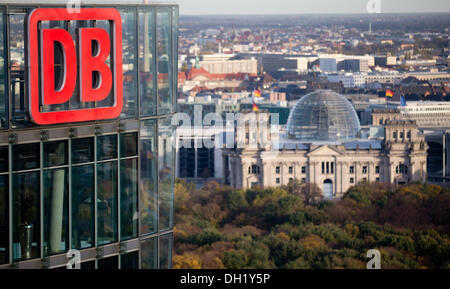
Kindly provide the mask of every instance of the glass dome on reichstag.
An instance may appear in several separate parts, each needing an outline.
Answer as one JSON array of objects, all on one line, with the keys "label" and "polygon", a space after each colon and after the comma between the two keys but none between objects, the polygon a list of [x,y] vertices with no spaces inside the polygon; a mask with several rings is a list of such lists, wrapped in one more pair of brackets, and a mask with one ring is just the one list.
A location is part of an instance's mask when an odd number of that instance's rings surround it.
[{"label": "glass dome on reichstag", "polygon": [[358,137],[358,133],[360,129],[360,123],[354,107],[346,98],[341,95],[329,90],[317,90],[302,97],[291,111],[289,117],[287,125],[288,138],[304,141],[344,141],[354,139]]}]

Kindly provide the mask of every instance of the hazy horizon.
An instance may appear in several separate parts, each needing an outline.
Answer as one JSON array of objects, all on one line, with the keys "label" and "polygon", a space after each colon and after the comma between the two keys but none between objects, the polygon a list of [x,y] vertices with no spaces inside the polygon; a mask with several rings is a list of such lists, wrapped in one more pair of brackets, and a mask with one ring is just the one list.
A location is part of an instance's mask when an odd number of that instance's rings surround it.
[{"label": "hazy horizon", "polygon": [[[244,0],[211,1],[212,0],[178,0],[174,1],[180,5],[180,14],[188,16],[222,15],[226,16],[239,15],[292,15],[315,14],[369,14],[366,7],[369,0],[342,0],[338,1],[332,0]],[[384,14],[406,14],[429,13],[450,13],[450,2],[447,0],[429,0],[425,1],[413,0],[378,0],[380,4],[380,11]]]}]

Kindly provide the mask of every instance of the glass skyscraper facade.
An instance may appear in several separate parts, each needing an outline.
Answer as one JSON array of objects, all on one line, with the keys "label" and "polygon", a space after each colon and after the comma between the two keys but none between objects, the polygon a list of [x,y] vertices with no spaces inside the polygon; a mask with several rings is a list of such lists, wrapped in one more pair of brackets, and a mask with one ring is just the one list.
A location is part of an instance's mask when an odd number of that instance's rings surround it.
[{"label": "glass skyscraper facade", "polygon": [[[72,249],[80,250],[81,268],[90,269],[140,268],[145,269],[171,268],[173,240],[173,199],[175,162],[174,133],[171,118],[175,111],[177,85],[178,5],[149,5],[145,4],[97,5],[82,8],[116,8],[121,15],[122,29],[123,108],[120,117],[116,119],[41,126],[33,124],[27,112],[28,101],[27,58],[27,16],[34,8],[66,8],[65,6],[0,4],[0,268],[64,268],[73,257],[66,254]],[[111,33],[113,24],[108,21],[42,21],[39,29],[50,28],[64,29],[76,40],[79,27],[99,27]],[[67,103],[41,106],[40,111],[61,111],[111,105],[114,101],[110,95],[99,103],[82,103],[76,97],[80,92],[75,88],[74,95]],[[55,59],[55,74],[62,64]],[[111,65],[112,59],[105,61]]]}]

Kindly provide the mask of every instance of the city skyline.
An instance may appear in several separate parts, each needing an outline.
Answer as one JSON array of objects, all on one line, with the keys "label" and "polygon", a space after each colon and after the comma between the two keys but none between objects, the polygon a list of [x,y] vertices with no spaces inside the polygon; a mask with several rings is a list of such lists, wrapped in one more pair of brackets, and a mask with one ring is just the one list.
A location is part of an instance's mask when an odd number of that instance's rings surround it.
[{"label": "city skyline", "polygon": [[[366,6],[370,0],[344,0],[339,2],[330,0],[315,0],[317,1],[303,0],[299,1],[293,0],[281,0],[277,1],[263,0],[249,0],[243,1],[231,0],[224,2],[213,1],[215,2],[204,0],[179,0],[175,2],[180,5],[180,14],[185,15],[228,15],[232,14],[241,15],[257,15],[266,14],[270,15],[277,14],[361,14],[368,13]],[[380,0],[381,13],[418,13],[422,12],[427,13],[446,12],[450,12],[450,6],[446,0],[414,1],[402,0],[390,1]]]}]

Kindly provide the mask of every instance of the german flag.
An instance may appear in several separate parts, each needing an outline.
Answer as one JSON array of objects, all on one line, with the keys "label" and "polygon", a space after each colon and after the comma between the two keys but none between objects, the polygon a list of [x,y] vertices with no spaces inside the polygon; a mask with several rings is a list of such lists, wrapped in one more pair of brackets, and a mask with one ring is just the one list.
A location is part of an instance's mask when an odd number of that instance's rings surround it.
[{"label": "german flag", "polygon": [[256,103],[253,103],[253,110],[254,112],[258,112],[259,110],[259,108]]},{"label": "german flag", "polygon": [[394,92],[391,90],[386,90],[386,97],[392,98],[394,96]]},{"label": "german flag", "polygon": [[257,97],[261,97],[261,91],[257,89],[254,91],[254,96]]}]

